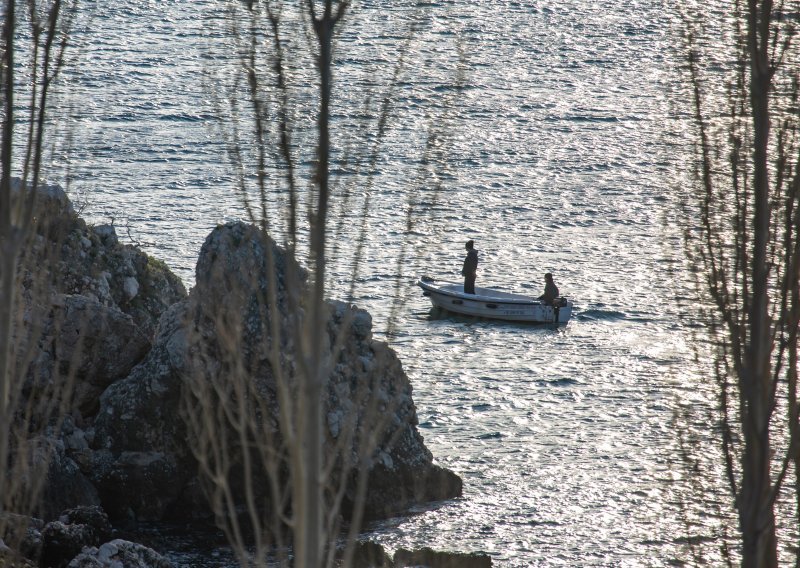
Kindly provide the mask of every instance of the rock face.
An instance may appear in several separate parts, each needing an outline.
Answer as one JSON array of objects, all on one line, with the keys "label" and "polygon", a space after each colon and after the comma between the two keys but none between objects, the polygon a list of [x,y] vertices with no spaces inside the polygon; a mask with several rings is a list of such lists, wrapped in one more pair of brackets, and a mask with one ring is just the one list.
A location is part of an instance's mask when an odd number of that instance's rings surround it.
[{"label": "rock face", "polygon": [[[0,544],[5,540],[15,548],[16,561],[8,565],[29,565],[50,568],[63,568],[86,547],[96,546],[111,539],[112,528],[104,511],[98,506],[73,508],[62,512],[57,519],[46,524],[41,520],[18,515],[0,514]],[[4,566],[1,553],[0,566]]]},{"label": "rock face", "polygon": [[[98,493],[88,477],[92,462],[87,429],[99,407],[99,396],[111,383],[128,376],[149,350],[157,321],[166,307],[188,296],[182,284],[161,262],[154,260],[135,247],[119,243],[112,227],[94,229],[79,218],[63,190],[56,186],[40,186],[35,193],[22,188],[18,179],[13,184],[12,201],[33,196],[32,234],[19,259],[12,345],[14,372],[20,379],[11,395],[16,402],[18,422],[14,424],[32,438],[9,448],[10,458],[17,470],[10,475],[25,483],[25,467],[47,466],[41,504],[35,512],[47,522],[67,507],[100,504]],[[67,419],[61,431],[56,429],[65,412]]]},{"label": "rock face", "polygon": [[42,546],[42,538],[41,531],[45,524],[39,519],[34,519],[24,516],[0,511],[0,567],[2,564],[4,545],[7,555],[31,559],[38,559]]},{"label": "rock face", "polygon": [[39,452],[48,452],[47,457],[42,459],[48,464],[48,470],[39,505],[35,511],[40,518],[48,520],[57,518],[64,510],[84,506],[98,506],[100,501],[97,491],[84,474],[76,461],[69,457],[69,452],[62,440],[50,438],[42,440],[39,444]]},{"label": "rock face", "polygon": [[394,553],[394,563],[397,568],[413,567],[442,568],[492,568],[492,560],[488,555],[477,553],[459,553],[435,551],[429,548],[425,548],[414,550],[407,550],[401,548]]},{"label": "rock face", "polygon": [[[21,312],[16,330],[15,350],[18,367],[26,377],[26,391],[31,394],[42,393],[69,380],[74,384],[74,405],[85,418],[96,413],[100,393],[111,383],[126,376],[148,351],[158,319],[166,308],[187,296],[183,283],[163,265],[133,246],[119,244],[112,226],[94,230],[78,217],[62,189],[56,186],[41,186],[35,194],[33,237],[20,260],[19,307]],[[18,179],[15,186],[17,199],[21,194]]]},{"label": "rock face", "polygon": [[[196,286],[189,295],[167,268],[134,247],[120,244],[113,226],[89,227],[77,216],[62,189],[47,186],[37,193],[34,238],[22,257],[13,351],[22,386],[18,400],[29,401],[24,428],[36,450],[19,453],[46,469],[43,504],[34,512],[44,519],[38,542],[16,535],[52,565],[65,565],[72,553],[107,541],[91,522],[58,516],[63,509],[101,506],[113,520],[192,519],[211,515],[205,490],[210,486],[200,467],[224,472],[236,497],[244,499],[243,480],[251,478],[255,503],[266,511],[275,507],[269,484],[270,476],[284,486],[290,471],[286,441],[295,435],[282,411],[303,412],[294,405],[304,381],[304,366],[312,354],[321,362],[323,451],[330,473],[328,495],[337,493],[345,516],[361,510],[367,519],[398,513],[416,503],[455,497],[461,494],[461,479],[435,464],[418,431],[411,386],[393,349],[373,339],[371,315],[344,302],[328,301],[323,306],[322,342],[313,353],[299,351],[308,315],[307,273],[256,227],[234,222],[217,228],[208,237],[198,257]],[[69,566],[162,566],[161,560],[134,546],[115,541],[83,553]],[[71,401],[63,421],[52,420],[62,399]],[[228,449],[224,464],[214,450],[220,443]],[[26,446],[22,443],[11,450],[10,461]],[[73,385],[70,399],[63,394],[66,381]]]},{"label": "rock face", "polygon": [[94,547],[86,549],[68,564],[68,568],[174,568],[171,563],[153,550],[142,545],[118,539],[102,544],[98,549]]},{"label": "rock face", "polygon": [[370,541],[360,541],[355,543],[354,548],[351,568],[396,568],[393,560],[381,545]]},{"label": "rock face", "polygon": [[[240,395],[245,403],[249,431],[267,432],[278,450],[286,436],[279,426],[279,391],[296,392],[299,387],[297,337],[306,308],[302,301],[306,275],[283,251],[255,227],[232,222],[213,231],[204,244],[198,261],[196,285],[188,299],[173,306],[162,316],[152,350],[126,379],[116,382],[104,392],[95,425],[95,456],[102,456],[102,465],[96,465],[94,479],[109,513],[148,519],[159,519],[179,507],[182,512],[204,508],[185,488],[191,486],[197,469],[195,452],[205,447],[196,430],[186,430],[186,413],[197,416],[207,407],[232,409],[231,400]],[[323,396],[327,462],[336,464],[331,481],[345,484],[344,510],[351,513],[356,501],[363,502],[366,517],[380,517],[401,511],[416,502],[450,498],[461,494],[461,480],[451,472],[436,466],[417,429],[411,386],[395,353],[386,344],[371,339],[371,319],[366,312],[340,302],[327,302],[326,342],[320,355],[329,370]],[[234,477],[244,455],[229,422],[216,423],[210,437],[228,439],[235,453],[230,472]],[[369,477],[365,497],[358,498],[355,464]],[[217,397],[223,388],[228,393],[210,402],[207,397]],[[187,387],[195,393],[187,398]]]},{"label": "rock face", "polygon": [[100,410],[95,420],[94,453],[92,477],[108,512],[115,518],[135,516],[138,520],[158,520],[166,516],[170,507],[176,505],[185,485],[196,473],[197,465],[191,454],[185,423],[180,413],[182,390],[182,373],[187,361],[185,333],[186,303],[174,304],[163,316],[153,347],[144,361],[137,366],[127,378],[112,385],[101,397]]},{"label": "rock face", "polygon": [[97,546],[110,539],[112,531],[107,515],[98,507],[80,507],[66,511],[60,516],[59,520],[48,523],[42,531],[42,549],[40,561],[41,565],[53,568],[63,568],[86,547]]},{"label": "rock face", "polygon": [[76,378],[73,394],[75,407],[84,415],[92,415],[97,409],[100,394],[113,382],[126,376],[148,351],[150,344],[148,337],[129,315],[117,309],[103,305],[95,299],[79,295],[64,295],[55,298],[52,321],[54,329],[48,331],[48,336],[57,334],[57,340],[52,342],[55,361],[65,367],[65,374],[74,373]]},{"label": "rock face", "polygon": [[[29,299],[32,292],[43,291],[55,294],[84,296],[108,308],[127,314],[146,337],[150,339],[160,316],[167,307],[187,297],[186,291],[180,279],[171,272],[164,263],[149,256],[133,245],[120,245],[113,225],[90,227],[77,214],[63,190],[57,186],[41,186],[36,193],[35,222],[35,236],[22,261],[26,274],[24,279]],[[14,184],[19,194],[19,179]]]}]

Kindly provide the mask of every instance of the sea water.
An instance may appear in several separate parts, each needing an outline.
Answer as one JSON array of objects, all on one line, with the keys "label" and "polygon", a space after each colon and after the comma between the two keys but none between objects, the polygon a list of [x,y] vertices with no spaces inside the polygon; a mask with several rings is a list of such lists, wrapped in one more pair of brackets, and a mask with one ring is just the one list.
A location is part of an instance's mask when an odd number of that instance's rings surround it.
[{"label": "sea water", "polygon": [[[691,364],[690,335],[674,296],[684,290],[679,233],[668,222],[686,150],[674,134],[683,128],[672,101],[680,75],[670,54],[680,47],[671,13],[657,0],[492,0],[428,2],[417,21],[415,2],[357,1],[336,44],[334,151],[366,155],[378,140],[379,160],[356,171],[335,163],[335,219],[332,237],[337,256],[330,268],[329,297],[346,298],[354,281],[354,301],[373,315],[376,339],[391,341],[413,385],[420,430],[437,462],[464,478],[464,497],[370,526],[370,537],[393,549],[403,546],[490,554],[497,566],[663,566],[686,557],[685,532],[672,484],[676,436],[671,425],[676,408],[686,401],[705,399]],[[215,224],[245,217],[218,107],[227,102],[213,83],[234,61],[223,3],[201,0],[132,0],[128,2],[83,2],[71,49],[78,62],[66,75],[69,96],[59,102],[69,113],[70,143],[59,159],[69,174],[69,190],[92,223],[113,223],[121,237],[167,263],[191,287],[198,249]],[[413,283],[420,274],[457,281],[467,239],[474,239],[480,256],[477,285],[539,295],[545,272],[552,272],[562,293],[575,301],[575,318],[559,328],[471,320],[434,312]],[[385,137],[347,138],[373,127],[380,97],[392,97]],[[404,48],[409,59],[392,92],[392,74]],[[352,277],[352,259],[362,234],[364,240],[358,274]],[[188,565],[201,561],[176,555],[172,559]],[[414,42],[402,44],[416,20]],[[362,107],[368,93],[376,92],[372,107]],[[370,201],[362,233],[361,206]],[[353,196],[348,209],[341,205],[345,191]],[[308,82],[307,70],[298,70],[295,79]]]}]

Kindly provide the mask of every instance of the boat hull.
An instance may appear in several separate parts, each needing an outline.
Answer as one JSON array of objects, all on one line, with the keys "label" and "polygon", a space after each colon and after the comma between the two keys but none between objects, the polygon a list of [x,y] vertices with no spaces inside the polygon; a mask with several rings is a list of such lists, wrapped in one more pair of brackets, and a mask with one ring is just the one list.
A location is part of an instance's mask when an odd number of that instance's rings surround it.
[{"label": "boat hull", "polygon": [[434,306],[459,314],[504,321],[538,323],[567,323],[572,315],[572,302],[566,299],[559,299],[562,305],[552,306],[530,297],[486,288],[476,288],[476,294],[467,294],[463,292],[463,285],[455,283],[438,283],[433,280],[420,280],[416,283],[423,290],[423,294],[428,297]]}]

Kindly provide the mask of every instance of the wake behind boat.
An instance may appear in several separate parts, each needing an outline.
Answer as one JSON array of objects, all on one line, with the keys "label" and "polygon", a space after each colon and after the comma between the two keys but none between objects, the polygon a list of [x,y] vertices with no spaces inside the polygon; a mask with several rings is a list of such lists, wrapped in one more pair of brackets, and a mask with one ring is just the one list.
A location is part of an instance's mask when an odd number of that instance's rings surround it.
[{"label": "wake behind boat", "polygon": [[520,294],[511,293],[489,288],[475,287],[475,294],[466,294],[461,283],[438,281],[429,277],[422,277],[417,283],[434,306],[456,313],[485,318],[509,321],[539,323],[567,323],[571,317],[573,305],[571,301],[563,297],[557,298],[552,306],[537,299]]}]

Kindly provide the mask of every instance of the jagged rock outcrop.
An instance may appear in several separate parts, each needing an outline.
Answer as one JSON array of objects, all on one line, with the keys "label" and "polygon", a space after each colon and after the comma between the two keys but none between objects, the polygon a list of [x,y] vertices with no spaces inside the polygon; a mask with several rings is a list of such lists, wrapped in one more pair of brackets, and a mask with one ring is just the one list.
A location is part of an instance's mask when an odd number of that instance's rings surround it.
[{"label": "jagged rock outcrop", "polygon": [[40,564],[49,568],[62,568],[66,566],[87,547],[95,547],[111,539],[112,528],[105,512],[99,507],[81,507],[64,511],[58,520],[48,523],[42,530],[42,546]]},{"label": "jagged rock outcrop", "polygon": [[[201,503],[185,503],[188,494],[181,487],[191,483],[197,469],[193,452],[202,447],[203,439],[189,439],[185,412],[200,412],[206,396],[218,396],[221,389],[229,388],[228,394],[211,403],[220,406],[231,402],[226,397],[243,396],[257,421],[279,449],[283,438],[278,415],[278,391],[284,387],[291,393],[298,388],[297,332],[307,307],[302,300],[306,273],[256,227],[231,222],[214,230],[205,242],[198,259],[196,285],[187,300],[171,307],[162,317],[152,350],[127,378],[111,385],[101,397],[101,406],[95,422],[95,455],[102,456],[103,466],[95,465],[95,480],[108,512],[155,519],[175,509],[179,502],[181,512],[203,508]],[[364,504],[366,517],[379,517],[404,510],[413,503],[454,497],[461,493],[461,480],[453,473],[435,465],[416,427],[416,415],[409,382],[394,351],[371,337],[371,317],[364,311],[340,302],[327,302],[326,343],[320,356],[331,368],[325,387],[324,408],[327,459],[340,465],[334,469],[333,482],[346,483],[345,513],[355,505],[358,471],[369,475]],[[220,422],[211,436],[230,437],[230,447],[236,452],[238,439]],[[238,379],[247,391],[234,392]],[[197,399],[186,398],[189,386]],[[237,460],[234,456],[231,470],[235,476]]]},{"label": "jagged rock outcrop", "polygon": [[86,549],[68,564],[68,568],[173,568],[173,564],[153,550],[145,546],[120,539],[116,539],[102,545],[98,548],[94,547]]},{"label": "jagged rock outcrop", "polygon": [[383,546],[377,543],[369,541],[357,541],[354,545],[352,560],[352,568],[396,568],[392,558],[386,551]]},{"label": "jagged rock outcrop", "polygon": [[67,450],[63,440],[59,438],[49,437],[33,441],[37,446],[35,454],[40,463],[47,464],[47,473],[38,506],[35,511],[36,515],[46,521],[54,520],[65,510],[83,506],[96,506],[101,503],[97,491],[76,462],[67,455]]},{"label": "jagged rock outcrop", "polygon": [[398,549],[395,553],[393,558],[396,568],[412,567],[417,568],[492,568],[492,561],[490,556],[480,553],[464,553],[436,551],[426,547],[414,550]]},{"label": "jagged rock outcrop", "polygon": [[65,375],[75,374],[76,379],[73,391],[73,404],[85,417],[94,414],[98,407],[100,394],[113,382],[128,375],[132,369],[144,356],[150,348],[150,341],[131,316],[86,296],[74,295],[58,295],[53,302],[53,316],[47,320],[55,329],[45,331],[45,336],[52,339],[55,363],[62,366]]},{"label": "jagged rock outcrop", "polygon": [[32,512],[49,522],[65,508],[101,503],[97,491],[88,478],[94,457],[88,443],[92,436],[90,425],[98,408],[100,394],[112,383],[127,376],[149,351],[156,322],[166,307],[187,296],[183,283],[162,264],[135,247],[118,243],[113,227],[91,228],[78,216],[64,191],[58,186],[41,185],[35,192],[21,190],[20,180],[13,181],[12,201],[32,199],[32,216],[27,227],[31,232],[18,260],[14,322],[11,351],[15,374],[20,380],[13,383],[16,421],[10,427],[19,431],[8,438],[14,440],[5,459],[15,468],[11,474],[19,485],[16,490],[30,493],[39,475],[45,478],[38,507]]},{"label": "jagged rock outcrop", "polygon": [[[97,546],[102,540],[85,523],[58,519],[60,509],[102,504],[114,520],[152,520],[206,516],[210,513],[196,459],[210,440],[223,439],[232,451],[227,473],[238,488],[244,476],[245,452],[254,451],[253,431],[270,436],[282,483],[288,471],[280,400],[296,400],[304,355],[296,349],[309,307],[305,301],[306,272],[257,228],[237,222],[219,227],[209,235],[198,258],[196,286],[188,296],[176,276],[133,246],[120,245],[113,226],[89,227],[77,216],[62,189],[47,186],[37,193],[34,237],[22,256],[14,355],[23,386],[20,401],[34,401],[24,426],[35,434],[36,451],[25,454],[47,469],[43,506],[36,512],[50,525],[37,533],[62,563],[79,544]],[[324,340],[317,355],[326,367],[323,401],[324,444],[332,487],[344,486],[342,510],[350,515],[358,501],[368,519],[397,513],[418,502],[459,496],[462,482],[454,473],[436,466],[417,429],[411,386],[393,349],[373,338],[370,314],[343,302],[329,301],[324,304]],[[231,401],[243,402],[249,430],[243,438],[231,429],[229,412],[205,437],[186,422],[209,407],[227,410]],[[75,566],[99,566],[136,549],[103,545]],[[272,506],[265,471],[255,471],[256,501],[265,508]],[[58,407],[67,383],[73,384],[66,418]],[[358,495],[359,474],[367,476],[366,494]]]},{"label": "jagged rock outcrop", "polygon": [[[161,313],[172,304],[187,297],[186,291],[180,279],[171,272],[164,263],[149,256],[137,247],[119,243],[114,225],[89,226],[78,216],[63,189],[55,185],[43,185],[37,188],[34,215],[34,237],[23,258],[25,295],[29,301],[45,301],[49,299],[36,296],[41,293],[85,296],[105,306],[129,315],[147,338],[151,338]],[[19,195],[20,181],[15,180],[15,193]]]},{"label": "jagged rock outcrop", "polygon": [[[8,565],[29,565],[50,568],[63,568],[86,547],[96,546],[111,539],[113,529],[104,511],[98,506],[81,507],[65,510],[57,516],[57,520],[46,523],[40,519],[20,515],[4,514],[0,515],[0,543],[7,542],[14,547],[5,552],[14,559],[14,563]],[[1,553],[0,566],[4,566]]]},{"label": "jagged rock outcrop", "polygon": [[[93,228],[77,215],[63,190],[59,186],[41,185],[34,194],[33,234],[20,259],[18,295],[19,322],[15,328],[14,350],[17,367],[25,377],[25,389],[28,399],[54,398],[53,393],[63,394],[66,382],[73,385],[74,406],[86,417],[96,413],[99,394],[114,381],[128,375],[149,349],[157,321],[166,308],[187,296],[183,283],[162,264],[135,247],[118,243],[113,226]],[[20,191],[20,181],[15,180],[15,200],[32,193]],[[39,413],[45,415],[53,410],[46,406]]]},{"label": "jagged rock outcrop", "polygon": [[186,304],[182,302],[174,305],[163,315],[153,348],[143,362],[137,366],[127,378],[114,384],[102,395],[100,410],[94,422],[94,448],[92,478],[109,513],[116,518],[134,516],[141,520],[157,520],[163,518],[171,506],[176,505],[184,487],[196,473],[197,465],[192,456],[184,420],[180,414],[182,390],[182,375],[187,359],[185,334]]}]

